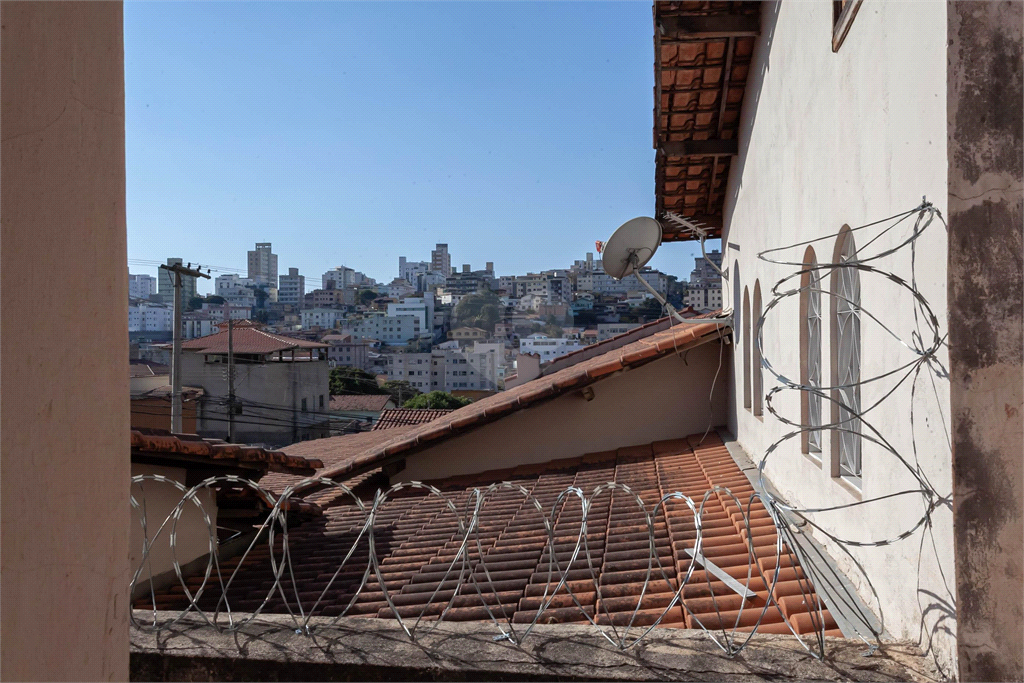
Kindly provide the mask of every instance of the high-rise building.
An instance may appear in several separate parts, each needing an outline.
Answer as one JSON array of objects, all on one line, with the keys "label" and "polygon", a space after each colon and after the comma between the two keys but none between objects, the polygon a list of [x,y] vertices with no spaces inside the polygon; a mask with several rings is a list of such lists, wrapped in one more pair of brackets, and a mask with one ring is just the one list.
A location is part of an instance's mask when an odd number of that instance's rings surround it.
[{"label": "high-rise building", "polygon": [[133,299],[149,299],[156,291],[157,281],[153,276],[146,274],[129,274],[129,297]]},{"label": "high-rise building", "polygon": [[404,256],[399,258],[399,271],[398,278],[406,280],[415,285],[419,277],[424,274],[431,271],[432,266],[431,262],[423,261],[414,262],[408,261]]},{"label": "high-rise building", "polygon": [[[159,299],[168,303],[173,302],[175,275],[169,271],[161,268],[158,272],[158,289]],[[182,300],[183,306],[187,304],[189,300],[197,295],[196,283],[197,279],[191,276],[182,275]],[[182,265],[184,261],[180,258],[167,258],[167,265]]]},{"label": "high-rise building", "polygon": [[255,250],[248,251],[248,278],[259,284],[266,285],[275,290],[278,286],[278,256],[272,253],[271,243],[255,243]]},{"label": "high-rise building", "polygon": [[696,288],[711,286],[716,285],[721,288],[721,276],[716,267],[721,268],[723,254],[717,250],[714,250],[705,256],[695,258],[695,267],[690,276],[689,281],[690,286]]},{"label": "high-rise building", "polygon": [[293,304],[302,304],[305,293],[305,280],[304,276],[300,275],[297,268],[289,268],[287,275],[281,275],[279,279],[278,298],[278,303]]},{"label": "high-rise building", "polygon": [[447,244],[438,243],[435,248],[431,253],[431,271],[442,273],[446,276],[451,275],[451,257],[449,253]]}]

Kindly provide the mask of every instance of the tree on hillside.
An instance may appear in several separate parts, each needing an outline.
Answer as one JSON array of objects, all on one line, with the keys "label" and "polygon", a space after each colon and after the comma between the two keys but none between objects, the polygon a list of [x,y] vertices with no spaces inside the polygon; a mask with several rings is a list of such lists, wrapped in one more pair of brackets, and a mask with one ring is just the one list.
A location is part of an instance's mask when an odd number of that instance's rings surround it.
[{"label": "tree on hillside", "polygon": [[457,397],[447,392],[441,391],[433,391],[426,394],[419,395],[405,402],[402,406],[403,408],[426,409],[456,409],[470,404],[472,401],[467,398]]},{"label": "tree on hillside", "polygon": [[407,381],[401,380],[389,380],[382,385],[383,393],[389,394],[398,406],[402,406],[404,402],[411,398],[419,396],[422,393]]},{"label": "tree on hillside", "polygon": [[358,368],[345,366],[340,366],[331,369],[329,377],[329,386],[331,395],[354,394],[382,394],[389,393],[377,384],[376,376]]},{"label": "tree on hillside", "polygon": [[649,321],[662,317],[663,308],[660,302],[652,298],[646,300],[634,309],[635,313]]},{"label": "tree on hillside", "polygon": [[369,305],[373,300],[377,298],[377,293],[373,291],[368,289],[363,290],[359,291],[358,296],[359,303],[363,305]]},{"label": "tree on hillside", "polygon": [[488,290],[484,290],[463,297],[453,311],[453,327],[458,326],[478,327],[493,332],[494,326],[500,318],[500,300],[495,292]]}]

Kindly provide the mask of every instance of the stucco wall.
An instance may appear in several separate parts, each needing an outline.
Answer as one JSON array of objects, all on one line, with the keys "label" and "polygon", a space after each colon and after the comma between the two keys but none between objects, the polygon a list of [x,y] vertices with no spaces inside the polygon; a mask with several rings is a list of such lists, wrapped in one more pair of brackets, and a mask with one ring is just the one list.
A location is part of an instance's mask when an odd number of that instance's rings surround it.
[{"label": "stucco wall", "polygon": [[[173,569],[170,535],[173,527],[176,533],[176,541],[173,555],[182,566],[191,561],[208,553],[210,530],[203,517],[199,507],[194,502],[186,502],[175,528],[173,519],[168,520],[161,533],[157,534],[160,527],[182,499],[184,493],[172,484],[150,480],[131,485],[131,494],[140,506],[139,510],[132,508],[129,552],[132,576],[142,563],[143,534],[142,515],[144,509],[146,518],[146,535],[151,545],[148,560],[137,581],[139,585]],[[161,475],[185,485],[186,469],[150,465],[132,464],[131,475]],[[215,527],[217,520],[216,493],[205,488],[196,496]]]},{"label": "stucco wall", "polygon": [[[326,428],[310,430],[310,425],[325,424],[328,419],[329,399],[328,360],[275,362],[257,364],[235,363],[236,398],[243,404],[242,415],[236,415],[236,442],[267,443],[276,446],[292,443],[306,436],[326,435]],[[182,353],[183,384],[204,389],[197,428],[203,436],[226,438],[229,426],[225,400],[229,394],[226,363],[206,363],[202,354]],[[307,412],[303,413],[301,407],[303,397],[307,402]],[[322,395],[325,405],[319,406]]]},{"label": "stucco wall", "polygon": [[[128,676],[127,584],[128,580],[129,377],[127,327],[128,278],[126,256],[122,3],[21,2],[0,4],[2,182],[0,186],[0,325],[2,329],[0,432],[0,489],[2,532],[0,576],[0,678],[7,680],[125,680]],[[59,273],[89,295],[68,296],[67,290],[51,287],[51,273]]]},{"label": "stucco wall", "polygon": [[[734,270],[723,297],[740,311],[736,327],[742,329],[742,295],[746,289],[753,309],[755,285],[759,283],[765,308],[772,299],[771,287],[781,278],[800,269],[760,262],[757,253],[836,233],[845,225],[855,227],[914,208],[924,196],[946,213],[946,14],[944,4],[864,2],[838,54],[831,51],[832,13],[831,3],[783,3],[762,6],[762,29],[747,84],[739,145],[740,153],[732,167],[726,210],[725,264]],[[893,636],[915,640],[948,671],[954,671],[955,631],[951,510],[944,505],[934,513],[931,526],[902,541],[885,547],[849,548],[852,557],[831,545],[832,553]],[[951,492],[948,359],[943,346],[933,367],[924,368],[913,391],[910,379],[865,418],[924,474],[942,496]],[[830,434],[825,433],[822,466],[801,452],[799,437],[789,440],[772,455],[767,471],[772,482],[791,502],[804,507],[835,506],[919,487],[904,467],[881,448],[863,440],[863,482],[860,496],[832,476]],[[937,316],[942,334],[946,333],[946,230],[936,221],[917,242],[915,262],[910,248],[874,264],[915,282]],[[909,496],[814,516],[815,521],[847,539],[874,540],[890,537],[912,526],[925,510],[920,496]],[[883,277],[861,272],[862,305],[910,344],[915,333],[930,336],[908,293]],[[763,354],[782,375],[800,378],[800,318],[798,297],[790,297],[772,310],[764,325]],[[733,428],[741,445],[758,461],[773,442],[792,430],[765,410],[762,419],[743,407],[743,345],[735,353]],[[882,374],[916,358],[864,314],[861,327],[862,380]],[[822,378],[828,385],[831,375],[829,318],[834,302],[822,294]],[[800,422],[800,392],[777,393],[773,406],[794,421]],[[895,385],[890,379],[862,386],[862,406],[871,406]],[[909,226],[892,231],[868,247],[865,253],[879,253],[908,236]],[[819,264],[833,260],[834,239],[813,244]],[[782,260],[801,262],[805,246],[774,256]],[[856,232],[857,247],[863,247],[880,229]],[[768,371],[764,371],[763,394],[777,385]],[[830,422],[830,405],[823,400],[823,419]],[[797,278],[786,289],[800,286]]]},{"label": "stucco wall", "polygon": [[963,3],[948,3],[949,32],[948,141],[949,157],[949,277],[950,361],[958,602],[959,663],[962,680],[1024,680],[1024,464],[1022,437],[1024,431],[1022,290],[1024,286],[1022,230],[1024,219],[1024,122],[1021,117],[1024,4],[1017,2]]},{"label": "stucco wall", "polygon": [[685,357],[671,355],[635,369],[615,375],[593,385],[594,399],[588,402],[579,392],[573,392],[512,414],[408,458],[405,469],[392,478],[392,482],[431,479],[571,457],[703,432],[710,424],[714,427],[724,425],[726,416],[729,346],[722,351],[722,371],[715,386],[713,408],[709,402],[714,376],[719,363],[720,345],[714,342],[690,350]]}]

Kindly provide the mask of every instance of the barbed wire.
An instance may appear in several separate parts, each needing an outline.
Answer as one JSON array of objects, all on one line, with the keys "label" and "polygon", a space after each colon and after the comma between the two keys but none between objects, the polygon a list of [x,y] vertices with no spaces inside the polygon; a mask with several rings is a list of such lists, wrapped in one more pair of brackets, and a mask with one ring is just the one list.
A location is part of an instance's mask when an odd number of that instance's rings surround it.
[{"label": "barbed wire", "polygon": [[[610,482],[596,486],[588,495],[580,485],[560,489],[548,509],[532,491],[508,480],[450,495],[427,483],[405,482],[377,491],[371,504],[364,503],[349,486],[325,477],[304,478],[277,494],[236,476],[214,476],[190,488],[159,475],[133,476],[132,508],[140,515],[144,539],[141,560],[130,583],[133,593],[147,567],[152,619],[140,621],[141,610],[131,612],[132,626],[145,631],[165,630],[193,611],[215,628],[237,632],[273,604],[290,615],[297,634],[311,636],[315,630],[332,627],[349,614],[372,580],[391,615],[411,640],[422,630],[429,632],[445,619],[458,597],[475,595],[498,632],[495,638],[521,645],[560,596],[566,596],[588,624],[615,649],[628,650],[644,640],[678,605],[689,623],[702,630],[728,656],[739,654],[764,623],[781,624],[817,659],[825,656],[826,604],[820,589],[826,588],[834,606],[854,618],[843,630],[869,644],[868,655],[878,647],[881,634],[866,615],[858,616],[859,596],[828,564],[814,559],[824,554],[811,535],[820,533],[849,555],[852,548],[884,546],[905,539],[930,521],[933,512],[950,501],[934,489],[919,464],[915,469],[882,432],[864,418],[910,379],[912,384],[944,343],[938,320],[913,278],[909,281],[870,263],[914,244],[940,212],[926,201],[914,209],[852,230],[892,223],[861,247],[861,251],[916,213],[911,236],[875,255],[810,266],[768,257],[783,250],[838,237],[840,233],[758,254],[765,262],[799,268],[776,283],[771,300],[756,322],[756,339],[763,367],[779,382],[765,397],[770,414],[793,429],[770,445],[757,465],[757,487],[744,501],[727,487],[712,485],[699,498],[677,491],[664,494],[651,507],[626,483]],[[788,379],[764,353],[763,334],[766,321],[782,300],[808,290],[808,286],[784,289],[787,282],[811,272],[834,272],[844,267],[883,277],[909,292],[915,305],[915,323],[926,323],[931,340],[926,346],[920,333],[907,343],[857,301],[819,286],[809,289],[847,302],[917,356],[913,360],[855,383],[815,387]],[[895,457],[910,473],[918,486],[841,505],[811,508],[797,506],[770,489],[765,471],[769,459],[784,443],[812,430],[855,433]],[[450,516],[455,530],[444,547],[454,550],[425,604],[402,611],[385,577],[378,551],[378,535],[388,533],[388,504],[414,490],[441,502],[440,515]],[[546,537],[538,567],[547,563],[547,580],[531,621],[515,625],[488,567],[483,537],[485,504],[499,494],[521,497],[522,508],[540,515]],[[647,531],[647,567],[632,612],[616,619],[606,603],[588,530],[597,501],[617,494],[634,505],[636,518]],[[287,515],[299,493],[315,489],[320,497],[331,491],[350,500],[351,532],[356,536],[321,590],[303,591],[303,567],[292,559]],[[269,511],[243,552],[231,557],[232,571],[224,572],[214,525],[201,499],[223,487],[250,489]],[[707,506],[713,499],[741,515],[734,525],[743,528],[748,562],[745,578],[718,579],[740,596],[739,609],[727,609],[726,592],[715,586],[714,562],[703,555]],[[829,531],[812,517],[911,495],[921,497],[926,511],[920,519],[909,519],[897,533],[882,539],[854,539]],[[197,588],[190,590],[177,554],[177,526],[186,508],[197,507],[209,534],[209,558]],[[785,390],[806,392],[843,408],[867,430],[848,427],[851,418],[813,426],[779,413],[772,400]],[[235,613],[228,593],[245,562],[261,542],[269,548],[269,586],[255,610]],[[166,619],[159,614],[150,553],[168,526],[172,566],[189,605]],[[673,558],[690,559],[685,569],[664,566],[657,544],[657,520],[669,521],[669,503],[683,503],[690,540],[673,546]],[[183,495],[150,538],[146,504],[135,497],[152,483],[173,486]],[[814,631],[799,634],[789,619],[777,590],[783,567],[796,567],[796,587]],[[361,577],[345,607],[327,623],[311,621],[328,598],[336,596],[341,576]],[[864,410],[835,396],[842,391],[891,378],[897,383]],[[638,623],[653,583],[671,588],[668,604],[648,623]],[[771,553],[755,543],[771,534],[755,534],[752,514],[764,507],[775,535]],[[698,613],[685,600],[686,588],[701,585],[714,611]],[[577,582],[581,569],[596,598],[592,609],[584,605]],[[601,507],[593,527],[608,532],[609,513]],[[199,603],[207,590],[218,596],[213,610],[204,610]],[[697,564],[704,568],[702,581],[695,578]],[[744,613],[758,615],[752,626]]]}]

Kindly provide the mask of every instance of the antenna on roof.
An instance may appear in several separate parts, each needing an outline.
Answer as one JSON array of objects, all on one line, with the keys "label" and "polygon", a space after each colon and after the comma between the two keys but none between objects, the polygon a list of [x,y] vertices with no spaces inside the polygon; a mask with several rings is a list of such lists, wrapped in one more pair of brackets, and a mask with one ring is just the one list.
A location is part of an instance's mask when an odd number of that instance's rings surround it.
[{"label": "antenna on roof", "polygon": [[620,226],[606,242],[597,242],[602,258],[605,272],[615,280],[620,280],[632,274],[679,323],[701,323],[714,322],[724,324],[731,324],[731,317],[691,319],[683,318],[668,301],[641,276],[641,268],[651,260],[661,243],[663,231],[662,225],[655,219],[647,217],[639,217],[630,220]]}]

